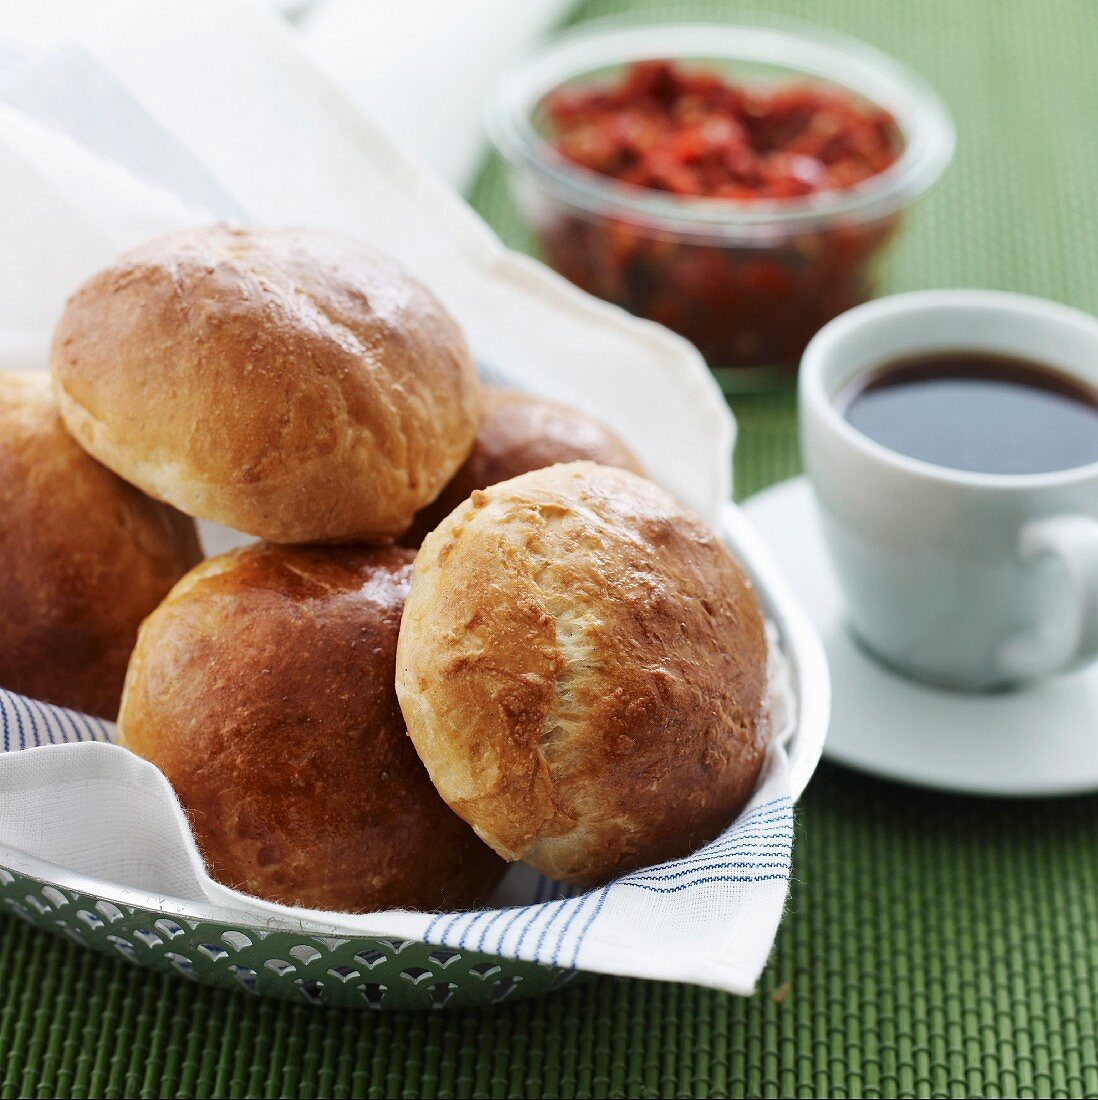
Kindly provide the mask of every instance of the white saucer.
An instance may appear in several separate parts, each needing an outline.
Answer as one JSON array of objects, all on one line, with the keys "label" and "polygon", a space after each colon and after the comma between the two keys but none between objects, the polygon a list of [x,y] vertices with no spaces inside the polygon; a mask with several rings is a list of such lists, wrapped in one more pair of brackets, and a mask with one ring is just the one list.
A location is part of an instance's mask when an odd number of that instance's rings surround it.
[{"label": "white saucer", "polygon": [[831,723],[823,756],[874,775],[932,788],[971,794],[1033,797],[1098,792],[1098,664],[1012,692],[973,694],[934,689],[912,682],[876,663],[852,638],[844,625],[842,598],[824,546],[812,490],[804,477],[781,483],[752,497],[742,506],[770,548],[821,635],[829,659],[833,694]]}]

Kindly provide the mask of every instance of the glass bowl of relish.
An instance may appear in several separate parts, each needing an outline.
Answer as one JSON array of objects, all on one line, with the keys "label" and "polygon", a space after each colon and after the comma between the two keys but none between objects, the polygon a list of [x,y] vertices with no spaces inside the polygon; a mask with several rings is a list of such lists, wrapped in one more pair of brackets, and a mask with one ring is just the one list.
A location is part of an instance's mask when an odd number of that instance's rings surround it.
[{"label": "glass bowl of relish", "polygon": [[502,81],[490,118],[490,133],[508,166],[513,190],[545,262],[581,288],[690,338],[717,371],[794,367],[809,339],[826,321],[874,295],[877,263],[913,203],[933,185],[951,160],[955,135],[948,113],[932,89],[894,60],[860,42],[822,30],[782,24],[597,24],[556,40],[523,61]]}]

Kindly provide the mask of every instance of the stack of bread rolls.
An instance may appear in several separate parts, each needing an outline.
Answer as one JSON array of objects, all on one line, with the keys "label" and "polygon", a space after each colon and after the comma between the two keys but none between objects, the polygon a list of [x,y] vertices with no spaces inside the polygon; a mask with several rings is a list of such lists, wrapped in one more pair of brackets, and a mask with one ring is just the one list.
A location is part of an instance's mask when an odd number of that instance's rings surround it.
[{"label": "stack of bread rolls", "polygon": [[[507,861],[523,860],[555,879],[589,884],[689,852],[722,831],[752,793],[766,751],[766,643],[759,606],[748,577],[704,524],[646,478],[631,451],[610,429],[572,408],[516,393],[482,388],[459,326],[426,287],[363,243],[328,232],[215,227],[172,234],[125,255],[76,290],[55,329],[51,377],[0,374],[0,686],[118,721],[121,744],[160,767],[179,796],[212,876],[234,888],[277,902],[330,910],[455,909],[486,903]],[[193,518],[213,520],[261,540],[202,562]]]}]

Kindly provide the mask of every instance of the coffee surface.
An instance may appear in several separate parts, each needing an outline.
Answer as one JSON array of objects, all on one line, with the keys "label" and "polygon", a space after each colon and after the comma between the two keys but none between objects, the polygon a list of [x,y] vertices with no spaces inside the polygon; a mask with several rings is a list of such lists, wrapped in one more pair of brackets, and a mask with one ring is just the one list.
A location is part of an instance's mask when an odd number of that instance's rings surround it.
[{"label": "coffee surface", "polygon": [[975,351],[961,350],[930,353],[893,360],[862,376],[837,397],[839,409],[852,426],[881,445],[905,455],[940,466],[966,471],[999,474],[1030,474],[1064,470],[1098,462],[1098,390],[1052,367],[1025,359]]}]

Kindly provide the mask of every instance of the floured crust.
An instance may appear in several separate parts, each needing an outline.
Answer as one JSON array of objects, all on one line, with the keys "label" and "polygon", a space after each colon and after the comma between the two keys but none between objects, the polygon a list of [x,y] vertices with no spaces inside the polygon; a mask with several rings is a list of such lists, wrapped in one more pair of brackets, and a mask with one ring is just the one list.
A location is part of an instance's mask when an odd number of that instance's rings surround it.
[{"label": "floured crust", "polygon": [[405,531],[417,509],[434,499],[469,452],[481,413],[480,387],[459,327],[433,295],[395,263],[355,240],[322,231],[213,228],[174,233],[133,251],[87,281],[70,299],[55,332],[51,362],[61,414],[82,447],[121,476],[186,512],[279,542],[385,541]]},{"label": "floured crust", "polygon": [[87,455],[70,436],[59,417],[47,374],[0,372],[0,686],[31,697],[112,720],[117,712],[127,664],[141,621],[156,607],[179,577],[202,557],[193,520],[148,497]]},{"label": "floured crust", "polygon": [[416,561],[397,654],[397,691],[411,737],[441,795],[501,856],[524,860],[554,878],[588,883],[688,853],[716,835],[742,807],[755,785],[765,752],[760,719],[766,687],[767,646],[759,604],[746,575],[706,526],[657,486],[628,472],[575,462],[529,473],[475,494],[427,538]]},{"label": "floured crust", "polygon": [[289,904],[339,911],[464,908],[487,900],[503,864],[440,799],[408,739],[393,688],[395,649],[403,601],[410,581],[412,551],[396,548],[295,548],[258,544],[205,561],[179,582],[163,605],[144,623],[130,666],[119,722],[122,743],[163,770],[188,814],[198,844],[214,878],[256,896]]}]

